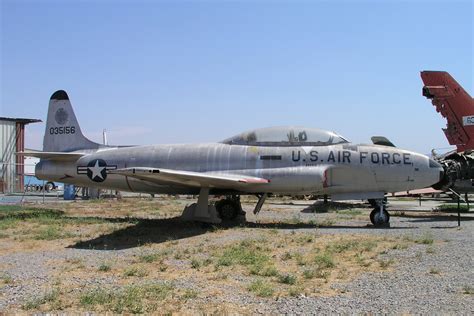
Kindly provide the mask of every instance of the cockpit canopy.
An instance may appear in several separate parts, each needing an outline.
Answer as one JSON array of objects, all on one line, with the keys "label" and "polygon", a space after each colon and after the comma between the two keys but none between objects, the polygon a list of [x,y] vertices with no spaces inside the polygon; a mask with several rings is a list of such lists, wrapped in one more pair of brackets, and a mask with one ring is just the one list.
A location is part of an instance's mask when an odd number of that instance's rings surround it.
[{"label": "cockpit canopy", "polygon": [[345,143],[349,143],[345,138],[335,133],[319,129],[294,126],[284,126],[280,127],[274,127],[264,128],[248,131],[220,142],[225,144],[234,145],[263,146],[325,146]]}]

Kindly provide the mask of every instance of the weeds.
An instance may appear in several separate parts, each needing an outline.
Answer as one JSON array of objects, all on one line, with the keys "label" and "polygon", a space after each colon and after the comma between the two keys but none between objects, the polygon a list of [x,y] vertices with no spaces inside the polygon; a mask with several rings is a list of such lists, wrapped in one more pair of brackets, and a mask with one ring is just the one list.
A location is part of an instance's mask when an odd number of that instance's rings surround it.
[{"label": "weeds", "polygon": [[358,242],[356,241],[351,240],[347,241],[340,241],[326,246],[326,251],[329,253],[342,253],[346,251],[351,250],[357,247],[358,246]]},{"label": "weeds", "polygon": [[194,269],[198,269],[202,266],[201,265],[200,261],[194,258],[191,261],[191,267]]},{"label": "weeds", "polygon": [[429,273],[432,274],[440,274],[440,270],[438,268],[432,267],[431,269],[430,267]]},{"label": "weeds", "polygon": [[278,281],[283,284],[295,285],[293,284],[295,284],[297,280],[296,277],[290,274],[283,274],[278,277]]},{"label": "weeds", "polygon": [[135,313],[147,313],[156,311],[162,304],[159,303],[171,295],[173,291],[173,286],[166,284],[149,284],[147,285],[132,285],[121,289],[115,290],[96,289],[83,293],[79,299],[80,305],[87,308],[97,308],[101,310],[112,311],[116,313],[122,313],[126,312]]},{"label": "weeds", "polygon": [[131,266],[124,271],[123,275],[126,277],[130,277],[134,276],[139,277],[143,277],[147,275],[148,274],[146,270],[142,267],[135,266]]},{"label": "weeds", "polygon": [[474,287],[469,285],[464,285],[462,289],[462,292],[463,294],[474,295]]},{"label": "weeds", "polygon": [[289,295],[293,297],[297,296],[303,292],[303,289],[301,287],[295,286],[297,287],[291,287],[288,292]]},{"label": "weeds", "polygon": [[408,244],[404,243],[399,243],[395,244],[392,248],[392,249],[397,250],[404,250],[408,248]]},{"label": "weeds", "polygon": [[392,259],[381,259],[377,261],[379,262],[379,264],[382,269],[385,269],[392,265],[394,262],[394,260]]},{"label": "weeds", "polygon": [[48,225],[46,227],[39,230],[34,237],[34,239],[41,240],[52,240],[61,239],[67,236],[63,233],[59,226]]},{"label": "weeds", "polygon": [[71,258],[67,258],[64,263],[68,264],[64,266],[64,269],[68,271],[75,269],[82,269],[85,267],[84,263],[82,259],[77,257],[73,257]]},{"label": "weeds", "polygon": [[193,299],[197,297],[198,295],[198,291],[191,289],[186,289],[185,293],[183,294],[182,298],[187,299]]},{"label": "weeds", "polygon": [[[447,203],[441,205],[436,208],[437,211],[446,212],[457,212],[458,210],[457,202],[456,204],[451,204]],[[461,204],[459,208],[460,212],[467,212],[469,211],[469,207],[467,205]]]},{"label": "weeds", "polygon": [[306,243],[312,243],[314,240],[314,236],[311,234],[305,234],[303,235],[298,238],[298,242],[303,245]]},{"label": "weeds", "polygon": [[313,279],[315,276],[315,270],[313,269],[305,269],[303,272],[303,274],[304,278],[309,279]]},{"label": "weeds", "polygon": [[288,251],[284,253],[281,257],[282,260],[285,261],[289,260],[293,258],[293,254],[292,256],[291,252],[288,252]]},{"label": "weeds", "polygon": [[273,295],[274,291],[273,287],[268,283],[261,280],[257,280],[253,282],[252,282],[248,288],[249,291],[254,293],[255,294],[260,297],[269,297]]},{"label": "weeds", "polygon": [[357,253],[355,257],[356,263],[362,267],[368,267],[372,264],[371,263],[370,261],[366,261],[366,258],[361,254],[363,253]]},{"label": "weeds", "polygon": [[355,216],[363,214],[361,210],[351,209],[344,209],[342,210],[337,210],[336,213],[339,214],[344,215],[348,215],[352,217]]},{"label": "weeds", "polygon": [[305,266],[307,262],[306,261],[301,253],[300,254],[299,252],[294,254],[294,257],[298,266]]},{"label": "weeds", "polygon": [[4,284],[9,284],[13,283],[13,279],[10,275],[6,274],[8,273],[0,272],[0,281]]},{"label": "weeds", "polygon": [[161,255],[158,253],[152,253],[154,254],[149,254],[141,255],[139,258],[140,261],[146,263],[151,263],[157,261],[159,259],[161,259]]},{"label": "weeds", "polygon": [[429,233],[425,233],[424,235],[417,239],[415,239],[415,242],[421,244],[429,245],[433,244],[434,240],[431,234]]},{"label": "weeds", "polygon": [[266,253],[260,246],[256,245],[259,241],[251,240],[243,240],[239,245],[235,246],[231,246],[224,250],[222,254],[217,260],[216,267],[225,266],[241,265],[249,267],[253,266],[253,271],[258,270],[263,268],[269,262],[270,258]]},{"label": "weeds", "polygon": [[326,248],[326,252],[333,253],[343,253],[349,251],[370,251],[378,245],[375,241],[369,241],[347,240],[343,240],[327,245]]},{"label": "weeds", "polygon": [[315,264],[321,269],[327,269],[334,268],[335,266],[334,260],[330,253],[323,253],[315,256],[314,261]]},{"label": "weeds", "polygon": [[327,218],[326,219],[322,221],[319,223],[318,224],[319,227],[328,227],[332,226],[337,222],[333,219]]},{"label": "weeds", "polygon": [[273,264],[268,264],[264,266],[263,267],[259,265],[253,265],[249,267],[250,274],[268,277],[276,276],[278,275],[278,271]]},{"label": "weeds", "polygon": [[98,271],[105,272],[107,272],[111,270],[111,265],[108,263],[103,263],[98,267]]},{"label": "weeds", "polygon": [[0,230],[4,231],[5,230],[9,229],[16,228],[17,224],[21,222],[20,221],[18,218],[13,218],[8,217],[0,219]]},{"label": "weeds", "polygon": [[57,305],[60,305],[59,291],[58,289],[54,289],[50,291],[45,293],[40,297],[35,298],[27,301],[22,307],[25,310],[37,309],[42,305],[46,304],[47,303],[54,305],[56,305],[56,307],[60,307]]}]

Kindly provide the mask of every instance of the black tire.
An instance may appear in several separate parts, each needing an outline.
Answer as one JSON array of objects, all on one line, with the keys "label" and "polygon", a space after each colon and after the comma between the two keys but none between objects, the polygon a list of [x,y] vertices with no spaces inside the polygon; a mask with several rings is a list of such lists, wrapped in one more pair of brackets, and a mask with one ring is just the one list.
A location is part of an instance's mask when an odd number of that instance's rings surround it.
[{"label": "black tire", "polygon": [[383,211],[383,216],[382,218],[378,218],[377,213],[381,212],[379,208],[374,208],[370,214],[370,220],[374,226],[384,226],[388,224],[390,220],[390,215],[386,210],[384,207]]},{"label": "black tire", "polygon": [[50,191],[55,189],[55,186],[53,182],[47,182],[45,186],[46,193],[47,192],[51,192]]},{"label": "black tire", "polygon": [[238,216],[240,212],[240,208],[237,202],[229,199],[225,199],[217,202],[215,205],[221,219],[225,221],[226,220],[233,220]]}]

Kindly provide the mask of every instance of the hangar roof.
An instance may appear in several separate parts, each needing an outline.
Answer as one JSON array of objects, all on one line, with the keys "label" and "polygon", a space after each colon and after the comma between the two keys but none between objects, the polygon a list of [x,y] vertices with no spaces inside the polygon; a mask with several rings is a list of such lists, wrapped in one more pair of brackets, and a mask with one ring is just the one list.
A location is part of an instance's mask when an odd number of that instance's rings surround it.
[{"label": "hangar roof", "polygon": [[11,121],[26,124],[41,122],[42,122],[41,120],[37,119],[19,118],[1,117],[0,116],[0,121]]}]

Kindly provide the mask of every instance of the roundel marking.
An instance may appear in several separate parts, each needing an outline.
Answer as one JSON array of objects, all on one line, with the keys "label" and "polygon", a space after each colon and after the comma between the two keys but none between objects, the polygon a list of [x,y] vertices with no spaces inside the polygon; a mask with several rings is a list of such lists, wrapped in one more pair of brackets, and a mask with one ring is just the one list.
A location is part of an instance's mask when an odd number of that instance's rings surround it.
[{"label": "roundel marking", "polygon": [[107,178],[107,174],[106,169],[107,169],[107,165],[105,161],[101,159],[97,159],[90,161],[87,166],[87,174],[88,178],[95,182],[102,182]]},{"label": "roundel marking", "polygon": [[61,108],[58,109],[55,114],[55,118],[56,122],[60,125],[64,125],[67,121],[69,116],[65,109],[61,107]]}]

